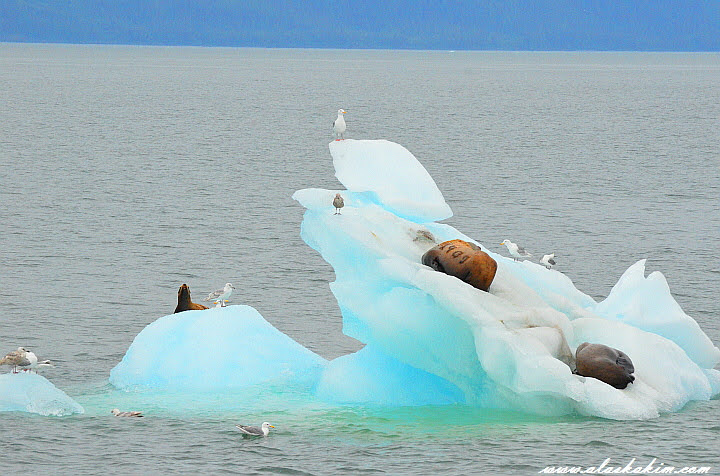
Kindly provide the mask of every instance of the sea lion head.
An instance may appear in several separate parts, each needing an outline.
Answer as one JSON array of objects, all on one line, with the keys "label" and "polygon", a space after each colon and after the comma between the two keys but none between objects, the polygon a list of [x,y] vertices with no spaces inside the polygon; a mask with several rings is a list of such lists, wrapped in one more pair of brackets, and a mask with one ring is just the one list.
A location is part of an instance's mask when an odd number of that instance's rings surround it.
[{"label": "sea lion head", "polygon": [[182,284],[179,289],[178,292],[178,302],[183,302],[185,301],[190,302],[190,292],[189,288],[186,284]]}]

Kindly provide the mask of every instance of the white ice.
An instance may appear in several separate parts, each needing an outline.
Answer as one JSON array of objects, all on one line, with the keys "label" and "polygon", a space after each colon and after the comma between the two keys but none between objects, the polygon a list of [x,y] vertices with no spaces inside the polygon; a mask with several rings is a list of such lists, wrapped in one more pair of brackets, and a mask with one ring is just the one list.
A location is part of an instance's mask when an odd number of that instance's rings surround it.
[{"label": "white ice", "polygon": [[367,192],[366,195],[382,203],[384,207],[397,215],[420,223],[441,220],[452,216],[452,212],[432,178],[425,169],[410,152],[399,144],[382,140],[347,140],[331,142],[330,146],[337,179],[351,192]]},{"label": "white ice", "polygon": [[[330,144],[338,178],[350,190],[342,192],[346,203],[341,216],[333,215],[331,203],[335,190],[305,189],[295,193],[294,198],[307,208],[302,225],[301,237],[335,268],[336,281],[330,285],[343,314],[344,332],[371,347],[372,355],[345,357],[331,362],[321,381],[319,396],[339,402],[405,404],[411,401],[403,391],[393,402],[396,384],[421,371],[443,380],[437,399],[551,415],[574,412],[614,419],[654,418],[661,412],[676,411],[692,400],[707,400],[720,391],[720,373],[712,369],[720,358],[720,352],[690,317],[675,303],[660,272],[644,277],[644,262],[633,265],[606,300],[599,304],[578,290],[564,274],[530,262],[516,262],[486,250],[498,263],[498,272],[488,294],[420,264],[421,255],[436,243],[454,238],[473,241],[450,226],[416,219],[418,212],[409,213],[414,197],[432,196],[437,188],[405,179],[421,167],[405,149],[386,141],[344,141]],[[575,348],[584,341],[608,345],[626,352],[634,362],[636,381],[623,391],[597,380],[570,373]],[[383,157],[382,163],[403,164],[391,174],[372,174],[362,166],[375,162],[375,157]],[[372,183],[376,201],[366,197]],[[378,397],[373,399],[367,388],[377,389]],[[404,166],[412,171],[406,176],[401,173]],[[463,396],[447,390],[457,387]],[[377,365],[385,359],[394,365]]]},{"label": "white ice", "polygon": [[0,412],[9,411],[17,411],[35,413],[46,416],[64,416],[84,412],[83,408],[64,392],[56,387],[44,377],[35,373],[25,372],[15,374],[9,373],[0,375]]}]

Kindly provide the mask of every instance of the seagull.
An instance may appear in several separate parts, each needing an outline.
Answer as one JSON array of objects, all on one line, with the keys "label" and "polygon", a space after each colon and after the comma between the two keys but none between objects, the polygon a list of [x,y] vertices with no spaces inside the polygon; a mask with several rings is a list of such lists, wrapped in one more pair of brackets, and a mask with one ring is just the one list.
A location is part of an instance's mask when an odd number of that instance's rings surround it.
[{"label": "seagull", "polygon": [[143,417],[142,413],[139,411],[120,411],[120,410],[116,408],[111,410],[111,413],[117,417]]},{"label": "seagull", "polygon": [[18,365],[18,368],[23,371],[29,371],[38,366],[38,359],[35,353],[31,351],[26,349],[25,357],[28,361],[28,365]]},{"label": "seagull", "polygon": [[208,301],[215,300],[221,303],[221,307],[225,307],[224,303],[228,301],[232,293],[235,288],[231,283],[226,283],[223,289],[220,289],[209,293],[208,297],[203,300]]},{"label": "seagull", "polygon": [[[32,362],[28,357],[28,351],[23,347],[18,347],[18,349],[9,353],[4,357],[0,360],[0,365],[9,365],[13,366],[12,373],[18,373],[17,368],[20,367],[26,368],[30,366]],[[35,363],[37,363],[37,357],[35,357]],[[32,354],[33,357],[36,354]]]},{"label": "seagull", "polygon": [[336,136],[335,141],[344,140],[344,133],[346,130],[346,124],[343,115],[347,112],[343,109],[338,109],[338,115],[336,119],[333,124],[333,130]]},{"label": "seagull", "polygon": [[500,245],[506,245],[510,254],[516,262],[521,258],[533,256],[525,250],[525,249],[514,243],[509,240],[505,239]]},{"label": "seagull", "polygon": [[334,214],[338,215],[341,214],[340,209],[344,207],[344,200],[340,193],[336,193],[336,194],[333,200],[333,205],[336,209],[336,213]]},{"label": "seagull", "polygon": [[543,265],[544,264],[547,269],[550,269],[552,266],[556,264],[556,263],[553,258],[555,257],[555,256],[554,252],[550,254],[544,255],[540,261]]},{"label": "seagull", "polygon": [[37,369],[43,367],[54,367],[54,365],[51,360],[46,359],[35,363],[36,364],[31,364],[27,370],[29,371],[33,371],[37,374]]},{"label": "seagull", "polygon": [[264,422],[261,426],[262,427],[241,425],[236,425],[236,427],[246,435],[253,436],[260,436],[267,437],[269,433],[269,428],[275,428],[274,426],[269,424],[268,422]]},{"label": "seagull", "polygon": [[29,362],[29,365],[20,365],[19,368],[24,371],[29,372],[33,372],[37,373],[37,369],[43,367],[55,367],[51,360],[47,360],[38,361],[37,355],[32,352],[28,350],[26,354],[26,357]]}]

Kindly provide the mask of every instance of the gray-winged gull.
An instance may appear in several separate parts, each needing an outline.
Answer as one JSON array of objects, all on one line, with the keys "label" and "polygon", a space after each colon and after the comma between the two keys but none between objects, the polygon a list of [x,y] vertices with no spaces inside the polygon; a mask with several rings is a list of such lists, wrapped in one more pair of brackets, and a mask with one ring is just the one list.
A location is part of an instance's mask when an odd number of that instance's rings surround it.
[{"label": "gray-winged gull", "polygon": [[254,426],[240,425],[236,425],[237,428],[246,435],[253,436],[258,436],[267,437],[269,433],[269,428],[276,428],[267,422],[263,422],[261,427]]},{"label": "gray-winged gull", "polygon": [[550,269],[552,266],[556,264],[556,263],[553,258],[555,257],[555,256],[554,252],[550,254],[544,255],[540,261],[543,265],[544,264],[547,269]]},{"label": "gray-winged gull", "polygon": [[[12,373],[17,373],[17,367],[28,368],[32,364],[32,360],[28,356],[28,350],[23,347],[18,347],[18,350],[7,353],[0,361],[0,365],[6,365],[13,366]],[[37,358],[35,354],[31,353],[35,357],[35,361],[37,364]]]},{"label": "gray-winged gull", "polygon": [[336,209],[335,215],[341,214],[340,209],[344,207],[344,200],[340,193],[336,193],[336,194],[333,200],[333,205]]},{"label": "gray-winged gull", "polygon": [[336,140],[338,141],[342,139],[344,140],[344,133],[346,130],[346,124],[343,115],[347,112],[343,109],[338,109],[338,115],[336,119],[333,124],[333,130],[336,136]]},{"label": "gray-winged gull", "polygon": [[214,300],[221,303],[220,305],[224,307],[226,301],[228,301],[232,293],[235,288],[231,283],[226,283],[224,288],[209,293],[208,297],[203,300],[206,301],[210,301]]},{"label": "gray-winged gull", "polygon": [[518,245],[514,243],[509,240],[505,239],[501,244],[507,246],[509,252],[515,261],[517,261],[521,258],[531,257],[532,255],[524,249]]}]

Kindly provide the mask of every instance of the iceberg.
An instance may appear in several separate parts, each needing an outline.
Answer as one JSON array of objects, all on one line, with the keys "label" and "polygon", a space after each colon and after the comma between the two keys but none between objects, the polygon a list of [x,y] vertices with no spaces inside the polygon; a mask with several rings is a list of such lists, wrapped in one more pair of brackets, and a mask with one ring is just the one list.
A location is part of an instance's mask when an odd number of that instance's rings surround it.
[{"label": "iceberg", "polygon": [[[253,308],[239,305],[165,315],[138,333],[121,362],[110,372],[110,383],[130,398],[137,394],[159,409],[191,404],[240,408],[262,398],[262,406],[315,402],[321,405],[401,406],[452,405],[553,416],[575,414],[621,420],[644,419],[679,410],[691,400],[709,400],[720,393],[720,372],[714,369],[720,359],[720,352],[690,316],[686,315],[672,297],[666,281],[658,271],[646,277],[644,259],[629,268],[605,300],[599,303],[576,288],[566,275],[529,261],[516,262],[493,252],[440,220],[453,215],[433,180],[417,159],[403,147],[388,141],[346,140],[329,144],[337,177],[346,190],[302,189],[292,195],[305,209],[301,229],[301,238],[334,268],[336,280],[329,285],[342,313],[343,332],[365,344],[360,351],[327,361],[276,329]],[[420,263],[422,255],[438,243],[457,238],[477,244],[497,262],[497,273],[487,293]],[[585,341],[621,349],[635,365],[635,382],[621,391],[601,381],[573,374],[575,349]],[[341,215],[334,214],[333,197],[339,191],[346,201]]]},{"label": "iceberg", "polygon": [[122,360],[110,372],[110,383],[121,390],[169,390],[185,393],[207,392],[234,389],[243,389],[256,385],[311,385],[318,380],[320,370],[327,364],[326,360],[302,346],[272,326],[252,307],[243,304],[198,311],[186,311],[161,317],[143,329],[135,338]]},{"label": "iceberg", "polygon": [[[720,353],[695,322],[680,310],[660,272],[644,278],[644,261],[632,266],[604,302],[599,303],[575,288],[571,280],[559,272],[528,261],[516,262],[490,251],[452,227],[434,221],[450,215],[441,204],[442,196],[422,165],[405,148],[387,141],[345,141],[329,144],[338,179],[346,188],[343,215],[333,215],[331,205],[335,190],[308,189],[297,191],[292,197],[306,208],[301,228],[302,239],[334,267],[337,280],[330,285],[343,315],[343,332],[368,346],[356,354],[335,359],[327,365],[316,389],[317,397],[337,403],[405,405],[447,402],[525,411],[545,415],[579,414],[614,419],[641,419],[680,409],[690,400],[706,400],[718,394],[720,373],[713,369],[720,359]],[[456,238],[475,243],[498,262],[498,271],[488,292],[483,292],[457,279],[421,265],[421,255],[437,243]],[[636,382],[625,390],[618,390],[598,380],[572,374],[574,349],[585,340],[621,349],[634,361]]]},{"label": "iceberg", "polygon": [[46,416],[63,416],[84,413],[84,409],[64,392],[56,387],[44,377],[35,373],[25,372],[14,374],[9,373],[0,375],[0,412],[15,411],[34,413]]}]

